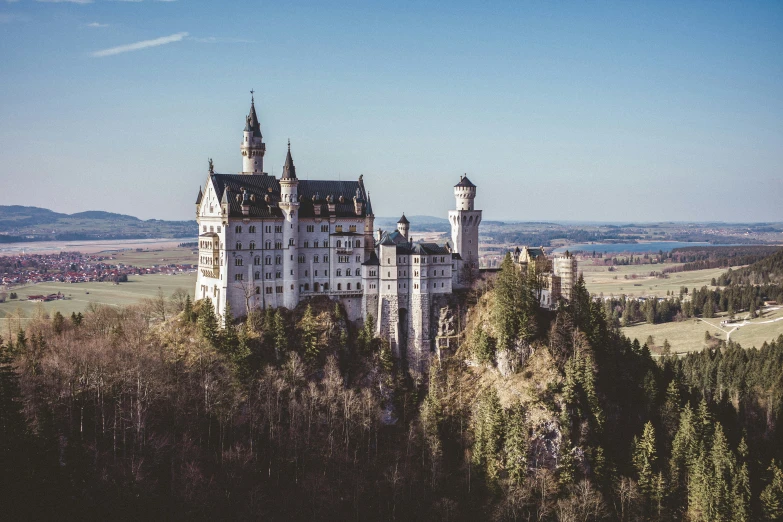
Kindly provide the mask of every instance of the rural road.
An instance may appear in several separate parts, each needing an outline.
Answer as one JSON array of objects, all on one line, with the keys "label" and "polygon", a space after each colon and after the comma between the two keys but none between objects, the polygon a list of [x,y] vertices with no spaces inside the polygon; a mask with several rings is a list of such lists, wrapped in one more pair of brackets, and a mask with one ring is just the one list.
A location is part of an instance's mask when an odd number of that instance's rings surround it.
[{"label": "rural road", "polygon": [[[747,319],[748,316],[746,316],[743,322],[737,325],[729,331],[725,333],[727,333],[727,343],[730,339],[731,333],[744,326],[749,326],[761,324],[767,324],[777,322],[783,320],[783,317],[779,317],[774,319],[763,321],[749,322]],[[772,311],[779,310],[780,307],[766,309],[766,311]]]}]

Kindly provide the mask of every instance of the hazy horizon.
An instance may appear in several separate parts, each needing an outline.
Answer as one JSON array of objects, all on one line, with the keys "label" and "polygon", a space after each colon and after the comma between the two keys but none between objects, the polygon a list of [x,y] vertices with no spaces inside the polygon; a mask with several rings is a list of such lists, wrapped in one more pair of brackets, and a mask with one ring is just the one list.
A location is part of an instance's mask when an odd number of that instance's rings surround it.
[{"label": "hazy horizon", "polygon": [[195,196],[207,177],[207,158],[214,158],[216,172],[240,171],[239,145],[253,87],[266,146],[265,171],[279,178],[289,137],[298,175],[304,179],[355,179],[363,173],[377,216],[416,215],[444,216],[453,203],[452,187],[465,172],[478,187],[477,205],[487,221],[591,222],[596,223],[706,222],[745,223],[782,221],[783,109],[783,3],[719,3],[492,4],[461,2],[369,6],[364,3],[318,4],[218,4],[196,1],[154,2],[6,2],[0,6],[4,80],[0,86],[0,140],[0,204],[36,206],[67,213],[101,210],[154,219],[193,220]]}]

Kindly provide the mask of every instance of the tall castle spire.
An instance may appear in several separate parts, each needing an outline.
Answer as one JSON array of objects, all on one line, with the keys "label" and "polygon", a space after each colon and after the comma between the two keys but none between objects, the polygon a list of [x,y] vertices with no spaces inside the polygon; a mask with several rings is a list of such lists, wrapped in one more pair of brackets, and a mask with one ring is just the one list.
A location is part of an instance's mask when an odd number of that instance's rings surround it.
[{"label": "tall castle spire", "polygon": [[249,113],[246,118],[246,123],[243,134],[243,141],[241,146],[241,150],[243,158],[243,174],[258,174],[263,175],[263,157],[265,152],[265,148],[258,118],[254,104],[254,91],[251,89],[251,104]]},{"label": "tall castle spire", "polygon": [[288,149],[286,158],[281,179],[296,179],[296,172],[291,153],[290,144],[290,138],[288,141]]}]

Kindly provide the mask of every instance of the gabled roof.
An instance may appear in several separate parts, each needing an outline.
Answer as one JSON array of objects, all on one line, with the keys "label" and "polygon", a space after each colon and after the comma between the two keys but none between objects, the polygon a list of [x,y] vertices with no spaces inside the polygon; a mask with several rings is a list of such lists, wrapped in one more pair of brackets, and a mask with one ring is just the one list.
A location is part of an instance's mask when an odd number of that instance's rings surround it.
[{"label": "gabled roof", "polygon": [[476,187],[468,178],[466,175],[463,175],[459,183],[455,185],[455,187],[459,187],[474,188]]},{"label": "gabled roof", "polygon": [[[211,174],[210,179],[219,200],[228,204],[229,217],[241,217],[260,218],[283,217],[278,205],[281,199],[279,180],[272,176],[233,174]],[[364,217],[368,215],[367,205],[359,216],[355,212],[353,200],[357,193],[366,201],[366,194],[358,181],[299,180],[297,191],[300,197],[299,217],[304,218],[315,217],[315,204],[321,207],[321,217],[327,219],[332,215],[339,217]],[[249,215],[244,217],[241,207],[243,187],[248,191],[251,202]],[[326,202],[326,196],[331,196],[335,209],[334,214],[330,214]],[[238,202],[236,195],[240,196]]]}]

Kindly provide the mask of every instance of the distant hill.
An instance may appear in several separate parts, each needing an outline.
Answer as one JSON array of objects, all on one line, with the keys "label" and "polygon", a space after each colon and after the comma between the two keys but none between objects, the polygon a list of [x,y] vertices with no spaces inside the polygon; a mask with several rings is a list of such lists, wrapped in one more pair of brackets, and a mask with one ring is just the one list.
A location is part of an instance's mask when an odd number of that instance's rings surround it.
[{"label": "distant hill", "polygon": [[183,238],[194,237],[197,233],[196,221],[164,221],[155,219],[143,220],[133,216],[103,211],[88,211],[71,214],[60,213],[40,207],[14,205],[10,206],[0,205],[0,243],[31,241],[109,239]]}]

